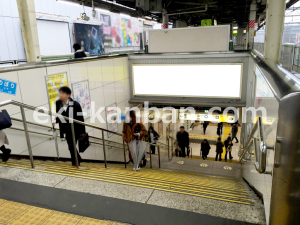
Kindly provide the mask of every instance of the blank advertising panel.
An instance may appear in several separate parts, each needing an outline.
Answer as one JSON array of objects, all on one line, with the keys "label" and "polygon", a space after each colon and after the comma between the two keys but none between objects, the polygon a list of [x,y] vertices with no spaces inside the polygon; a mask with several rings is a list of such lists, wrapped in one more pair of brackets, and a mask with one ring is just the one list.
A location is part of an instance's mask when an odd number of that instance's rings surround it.
[{"label": "blank advertising panel", "polygon": [[199,97],[222,98],[241,98],[241,87],[243,64],[238,63],[236,64],[161,64],[133,65],[133,72],[132,76],[133,88],[133,95],[140,96],[163,96],[186,97]]}]

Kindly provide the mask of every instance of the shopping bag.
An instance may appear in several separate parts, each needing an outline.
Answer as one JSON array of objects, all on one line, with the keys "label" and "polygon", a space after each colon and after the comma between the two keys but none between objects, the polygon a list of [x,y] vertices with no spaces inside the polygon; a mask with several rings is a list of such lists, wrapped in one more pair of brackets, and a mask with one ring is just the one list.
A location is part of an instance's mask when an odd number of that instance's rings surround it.
[{"label": "shopping bag", "polygon": [[11,127],[12,125],[11,119],[8,113],[8,112],[4,109],[0,111],[0,130],[1,130]]}]

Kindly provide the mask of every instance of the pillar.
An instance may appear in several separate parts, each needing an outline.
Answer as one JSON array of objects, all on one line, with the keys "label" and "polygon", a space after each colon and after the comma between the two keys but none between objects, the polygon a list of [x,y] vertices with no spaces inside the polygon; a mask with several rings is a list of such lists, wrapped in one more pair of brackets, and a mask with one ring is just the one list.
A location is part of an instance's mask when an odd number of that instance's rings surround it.
[{"label": "pillar", "polygon": [[168,17],[167,12],[164,8],[162,12],[162,17],[163,21],[162,24],[162,29],[168,29]]},{"label": "pillar", "polygon": [[255,24],[256,22],[256,0],[253,0],[250,6],[249,22],[249,26],[248,37],[249,49],[253,49],[254,43]]},{"label": "pillar", "polygon": [[281,47],[282,43],[282,39],[284,23],[285,16],[286,0],[267,0],[266,17],[266,25],[265,38],[264,51],[264,55],[266,59],[269,59],[277,63],[279,63]]},{"label": "pillar", "polygon": [[28,63],[32,63],[41,62],[40,50],[38,37],[37,26],[35,10],[34,0],[17,0],[18,9],[23,38]]}]

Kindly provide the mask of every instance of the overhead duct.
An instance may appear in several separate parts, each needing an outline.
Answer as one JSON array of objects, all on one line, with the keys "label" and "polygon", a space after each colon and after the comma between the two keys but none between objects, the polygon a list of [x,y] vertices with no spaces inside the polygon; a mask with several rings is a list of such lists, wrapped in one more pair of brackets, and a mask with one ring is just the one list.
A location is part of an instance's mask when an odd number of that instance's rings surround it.
[{"label": "overhead duct", "polygon": [[185,12],[171,13],[167,13],[168,16],[175,15],[188,14],[195,13],[206,12],[208,10],[208,6],[206,3],[205,8],[204,10],[189,11]]}]

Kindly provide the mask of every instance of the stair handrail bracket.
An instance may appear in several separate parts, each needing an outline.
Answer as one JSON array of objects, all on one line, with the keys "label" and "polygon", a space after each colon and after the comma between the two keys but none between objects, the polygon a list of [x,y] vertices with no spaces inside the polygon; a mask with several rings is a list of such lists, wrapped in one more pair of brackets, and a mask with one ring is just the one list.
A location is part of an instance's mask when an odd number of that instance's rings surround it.
[{"label": "stair handrail bracket", "polygon": [[[257,172],[260,173],[264,173],[266,170],[266,162],[267,148],[265,136],[264,127],[262,120],[262,117],[258,117],[257,121],[254,126],[249,136],[245,146],[242,150],[240,157],[240,162],[242,162],[242,160],[250,160],[244,156],[248,153],[251,155],[250,151],[252,146],[254,145],[255,155],[255,160],[254,164]],[[258,138],[255,138],[254,135],[258,130]]]}]

